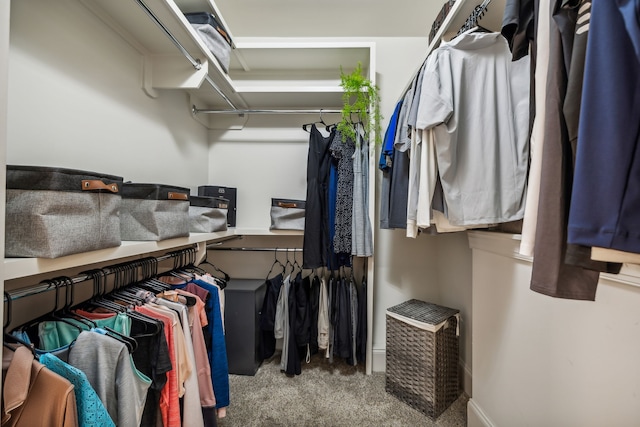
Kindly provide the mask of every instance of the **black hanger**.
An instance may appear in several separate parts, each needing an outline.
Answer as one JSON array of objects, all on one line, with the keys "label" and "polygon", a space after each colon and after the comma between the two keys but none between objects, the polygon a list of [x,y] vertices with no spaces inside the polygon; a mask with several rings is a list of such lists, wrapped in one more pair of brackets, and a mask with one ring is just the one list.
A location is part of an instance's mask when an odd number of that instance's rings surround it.
[{"label": "black hanger", "polygon": [[3,325],[3,346],[7,348],[12,351],[15,351],[15,348],[7,344],[10,343],[19,344],[28,348],[37,360],[38,356],[35,351],[34,345],[26,342],[19,338],[6,332],[7,328],[12,320],[12,299],[10,295],[7,291],[4,291],[4,297],[7,303],[6,315],[6,319]]},{"label": "black hanger", "polygon": [[310,133],[310,129],[308,129],[308,127],[316,124],[322,124],[328,131],[328,129],[330,125],[327,125],[324,121],[322,115],[322,109],[320,109],[320,116],[319,120],[314,122],[308,123],[302,125],[302,129],[307,132]]},{"label": "black hanger", "polygon": [[[212,263],[205,257],[205,259],[199,264],[202,265],[206,265],[211,266],[214,270],[216,272],[220,273],[224,276],[223,279],[226,283],[230,280],[230,276],[225,272],[221,269]],[[210,271],[204,270],[204,274],[208,273],[212,275],[214,275],[209,272]],[[191,268],[200,268],[194,266]]]},{"label": "black hanger", "polygon": [[274,267],[277,265],[278,265],[282,268],[282,272],[280,273],[284,274],[285,268],[285,266],[278,260],[277,255],[278,248],[275,248],[274,253],[274,261],[270,268],[269,272],[267,274],[266,279],[269,279]]}]

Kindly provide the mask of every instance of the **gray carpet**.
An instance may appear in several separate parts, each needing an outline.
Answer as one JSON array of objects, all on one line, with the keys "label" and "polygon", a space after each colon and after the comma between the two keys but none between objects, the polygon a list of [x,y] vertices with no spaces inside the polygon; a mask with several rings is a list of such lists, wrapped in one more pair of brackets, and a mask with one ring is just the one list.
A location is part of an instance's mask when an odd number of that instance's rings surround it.
[{"label": "gray carpet", "polygon": [[310,364],[303,364],[301,376],[287,377],[279,368],[280,356],[277,352],[274,357],[264,362],[255,376],[230,375],[231,404],[226,417],[218,420],[218,427],[281,426],[356,426],[360,425],[379,426],[421,426],[466,427],[466,405],[468,397],[462,394],[435,422],[385,391],[385,373],[365,375],[363,367],[352,367],[337,359],[331,364],[319,355],[313,357]]}]

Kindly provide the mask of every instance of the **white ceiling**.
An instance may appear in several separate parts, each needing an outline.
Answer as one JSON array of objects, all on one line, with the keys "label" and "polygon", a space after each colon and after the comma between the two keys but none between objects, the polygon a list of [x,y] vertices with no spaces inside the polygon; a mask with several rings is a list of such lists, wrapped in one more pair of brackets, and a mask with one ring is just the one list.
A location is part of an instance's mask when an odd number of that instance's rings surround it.
[{"label": "white ceiling", "polygon": [[446,0],[266,0],[215,0],[229,28],[234,37],[427,37],[434,19]]}]

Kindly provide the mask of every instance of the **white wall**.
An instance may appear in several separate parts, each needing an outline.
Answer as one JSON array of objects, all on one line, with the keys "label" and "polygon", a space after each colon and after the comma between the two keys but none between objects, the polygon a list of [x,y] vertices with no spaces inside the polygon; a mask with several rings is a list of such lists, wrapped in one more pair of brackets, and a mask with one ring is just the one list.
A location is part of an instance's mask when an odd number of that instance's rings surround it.
[{"label": "white wall", "polygon": [[[0,105],[6,105],[7,100],[8,80],[9,33],[10,6],[11,2],[0,2]],[[5,160],[6,156],[7,118],[6,110],[0,109],[0,188],[6,188]],[[0,218],[4,218],[5,214],[5,192],[0,193]],[[4,263],[0,263],[0,289],[4,289]],[[4,237],[4,232],[5,226],[4,221],[0,221],[0,235]],[[4,244],[0,244],[0,260],[4,259]],[[0,307],[0,319],[4,319],[4,302]],[[2,381],[0,378],[0,387],[2,387]]]},{"label": "white wall", "polygon": [[473,252],[473,396],[470,406],[469,426],[503,426],[507,427],[530,426],[561,427],[638,426],[640,421],[640,346],[639,334],[640,322],[640,276],[636,276],[635,285],[623,284],[616,281],[629,279],[624,277],[600,278],[595,302],[556,299],[530,291],[531,262],[527,259],[517,259],[514,255],[519,242],[509,237],[471,233],[470,242]]},{"label": "white wall", "polygon": [[[414,298],[450,306],[461,310],[463,322],[461,326],[461,360],[467,371],[471,371],[471,306],[470,253],[464,233],[445,236],[432,236],[422,235],[415,239],[406,238],[404,230],[382,230],[378,228],[379,194],[376,201],[376,217],[374,222],[376,237],[373,334],[374,370],[384,370],[384,351],[386,347],[385,311],[389,307]],[[306,198],[306,163],[309,135],[301,129],[301,124],[316,120],[318,116],[252,116],[243,130],[210,131],[209,169],[209,184],[238,187],[238,228],[263,228],[269,224],[268,209],[271,196]],[[376,42],[376,57],[377,83],[380,88],[384,132],[396,103],[423,60],[427,47],[427,39],[423,37],[409,38],[356,38],[348,40],[371,41]],[[216,255],[226,266],[233,255],[245,262],[247,254],[241,255],[224,253]],[[378,189],[382,174],[376,169],[376,180]],[[328,117],[324,116],[326,122],[337,121],[338,116]],[[255,255],[264,259],[262,265],[269,256]],[[252,275],[256,273],[255,268],[251,268]]]},{"label": "white wall", "polygon": [[148,98],[141,89],[142,58],[128,44],[76,0],[21,0],[11,2],[11,43],[9,61],[9,83],[7,163],[65,167],[119,175],[134,182],[150,182],[180,185],[194,190],[207,180],[207,130],[190,117],[188,97],[184,93],[165,91],[156,99]]}]

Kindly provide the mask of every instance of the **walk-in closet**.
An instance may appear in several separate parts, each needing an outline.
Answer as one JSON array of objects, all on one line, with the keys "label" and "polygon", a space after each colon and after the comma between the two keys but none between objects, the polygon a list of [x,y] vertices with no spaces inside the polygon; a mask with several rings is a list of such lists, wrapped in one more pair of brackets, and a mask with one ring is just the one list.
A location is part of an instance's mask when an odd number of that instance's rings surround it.
[{"label": "walk-in closet", "polygon": [[[640,272],[635,221],[640,80],[640,0],[532,0],[271,1],[247,0],[12,0],[0,2],[0,213],[0,256],[4,342],[2,425],[109,426],[433,425],[484,427],[546,426],[635,426],[640,424],[640,341],[635,339],[640,321]],[[21,166],[60,171],[91,171],[106,177],[100,183],[83,172],[82,188],[97,192],[99,209],[137,185],[168,186],[167,201],[190,213],[196,199],[214,196],[225,217],[214,230],[182,230],[169,236],[130,237],[78,251],[79,240],[99,245],[104,232],[57,230],[53,242],[39,228],[50,217],[77,226],[83,213],[54,198],[32,199],[26,195],[35,181]],[[373,135],[375,122],[353,123],[355,140],[341,136],[337,129],[345,103],[341,76],[356,71],[377,87],[380,101],[379,141]],[[413,303],[437,307],[439,317],[433,330],[419,320],[396,323],[401,308]],[[433,334],[455,349],[409,347],[407,342]],[[7,203],[21,200],[46,213],[22,220]],[[21,254],[24,241],[35,242],[44,255]],[[138,210],[155,196],[144,196],[126,209]],[[436,400],[450,382],[453,391],[444,404]],[[46,185],[64,185],[67,178],[56,175]],[[435,367],[424,374],[423,358],[432,359]],[[112,210],[123,219],[124,206]]]}]

